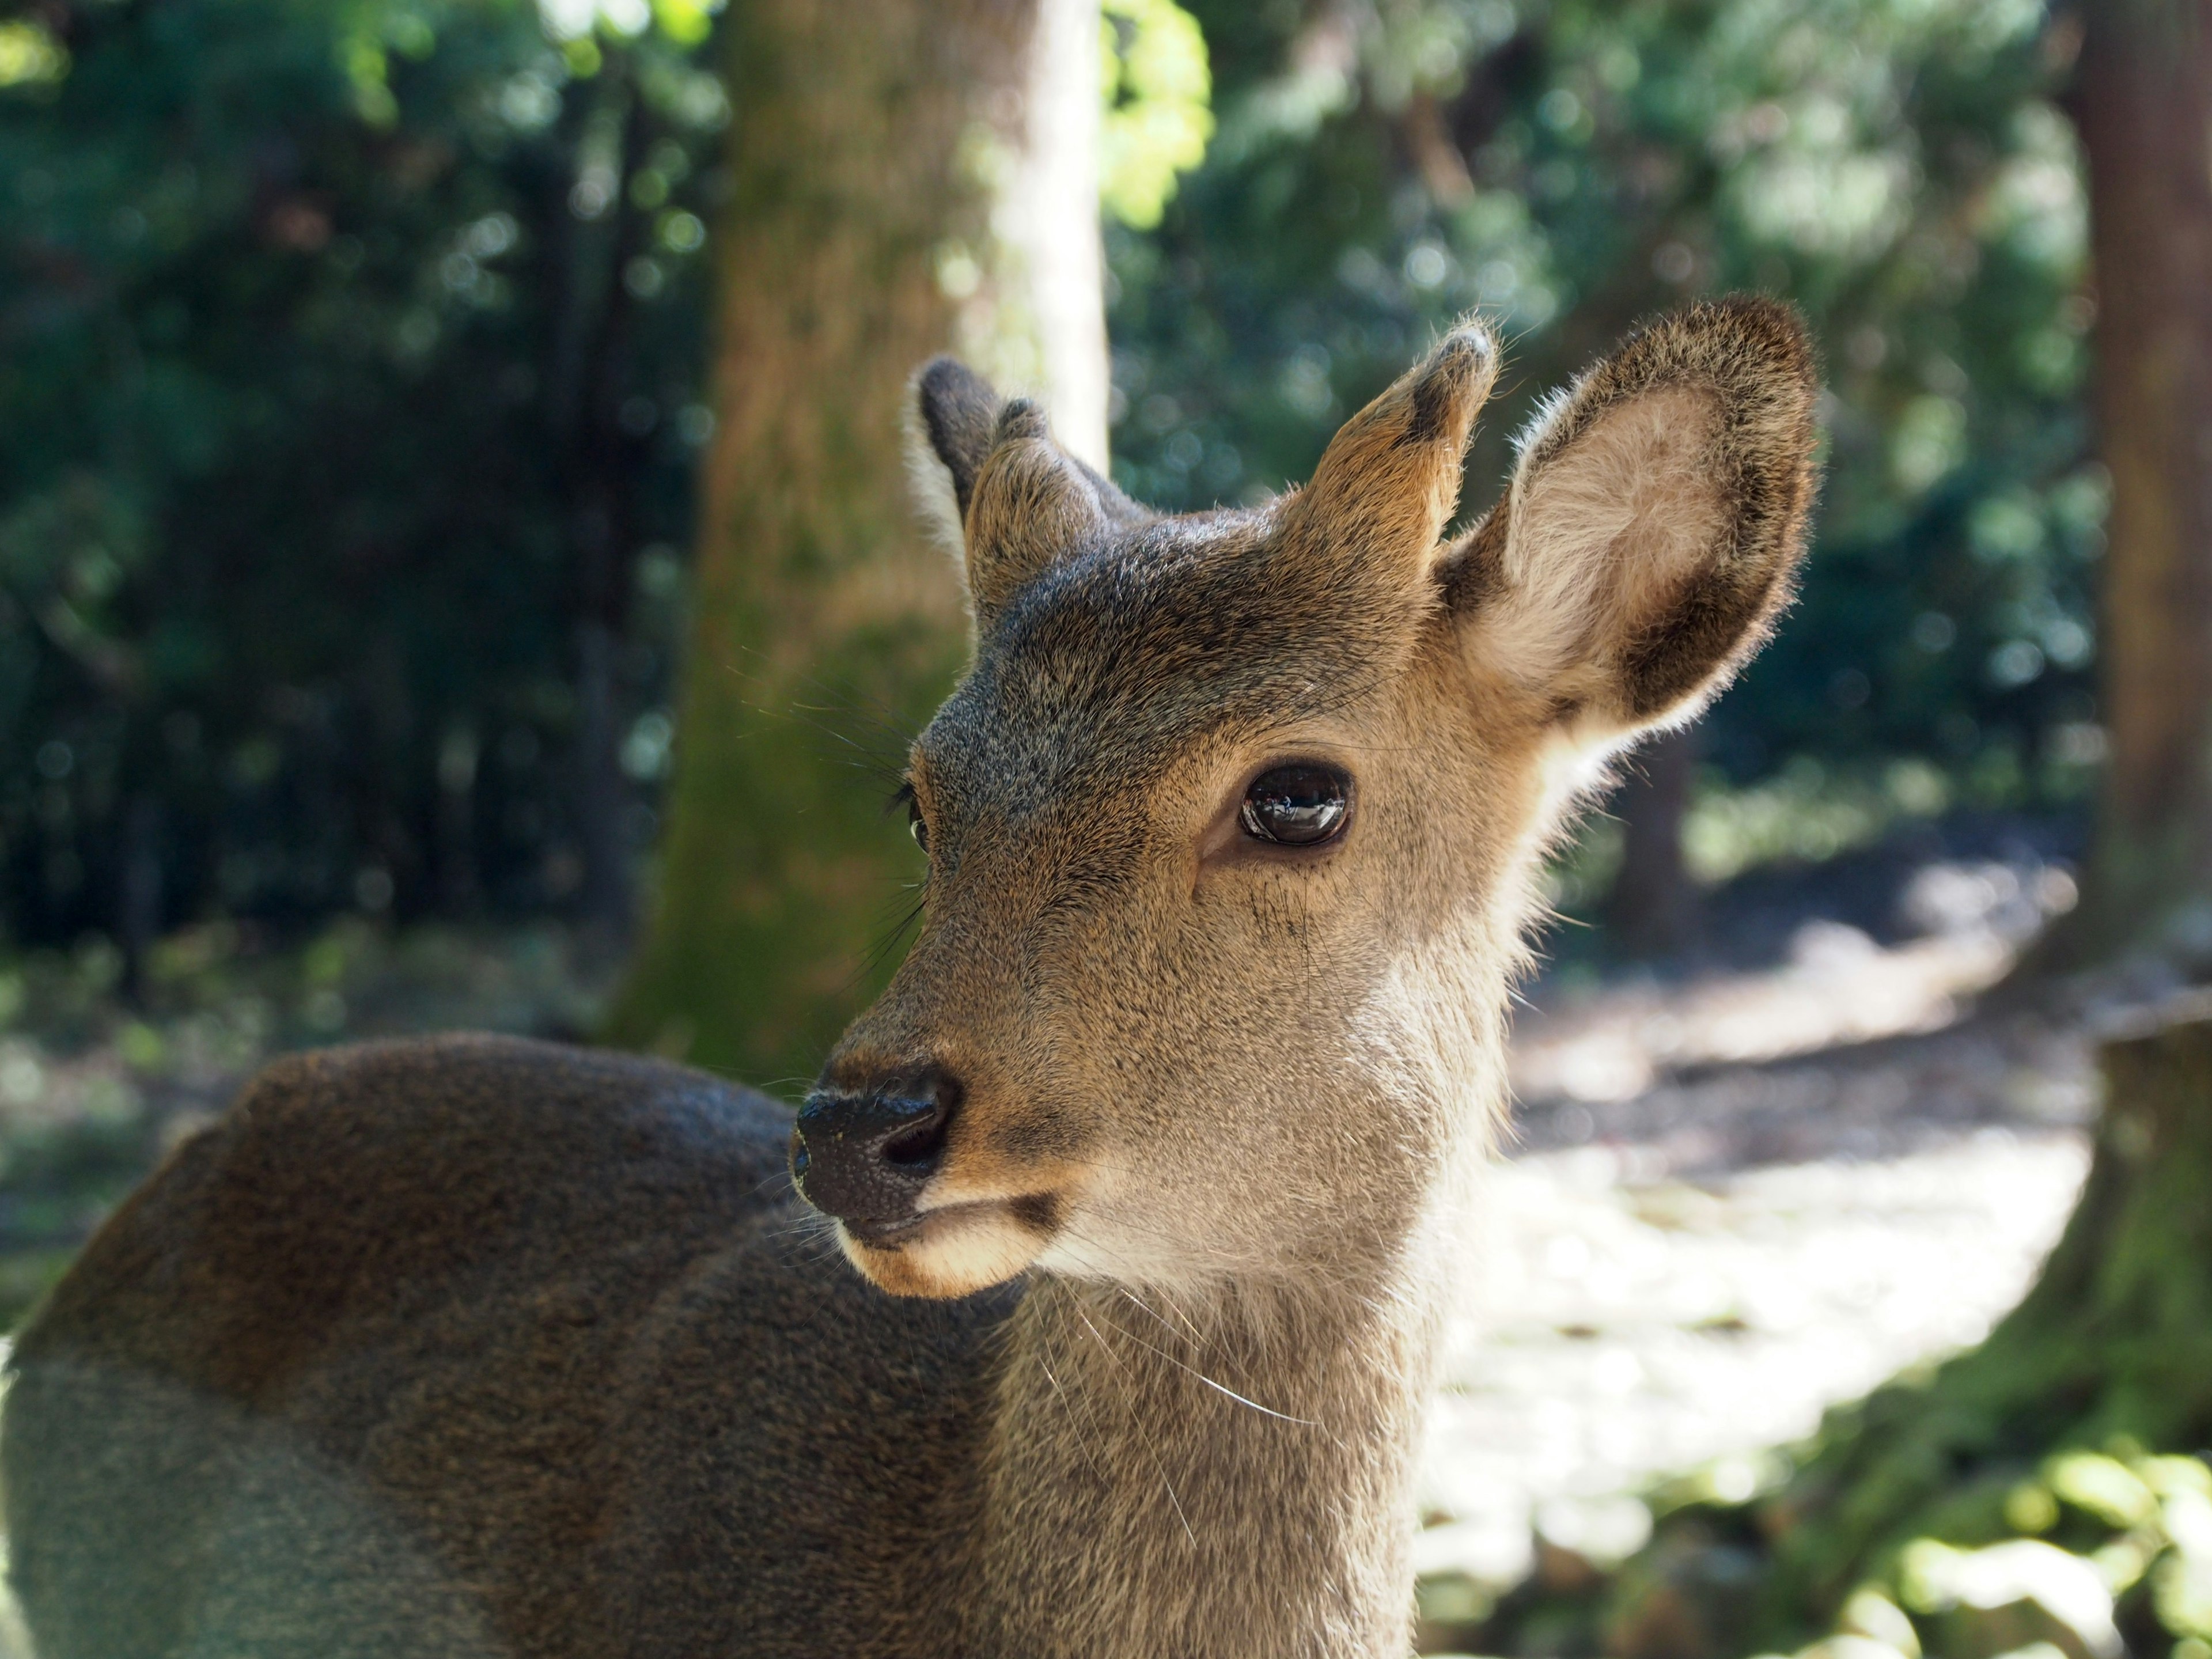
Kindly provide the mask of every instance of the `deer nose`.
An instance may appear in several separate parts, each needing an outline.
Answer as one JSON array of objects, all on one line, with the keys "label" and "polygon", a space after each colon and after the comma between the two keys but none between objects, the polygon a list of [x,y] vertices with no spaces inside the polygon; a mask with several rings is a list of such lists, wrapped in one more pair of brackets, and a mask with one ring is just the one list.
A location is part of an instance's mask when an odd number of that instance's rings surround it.
[{"label": "deer nose", "polygon": [[946,1133],[963,1093],[957,1079],[934,1066],[891,1078],[861,1091],[819,1087],[808,1097],[794,1123],[790,1164],[796,1185],[807,1200],[864,1237],[892,1236],[914,1219],[921,1192],[941,1164]]}]

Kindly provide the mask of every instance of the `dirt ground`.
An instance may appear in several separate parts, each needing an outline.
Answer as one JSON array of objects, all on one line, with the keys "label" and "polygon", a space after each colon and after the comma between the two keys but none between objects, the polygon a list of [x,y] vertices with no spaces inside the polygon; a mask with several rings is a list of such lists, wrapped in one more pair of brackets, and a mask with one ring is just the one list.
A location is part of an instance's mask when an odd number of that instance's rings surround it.
[{"label": "dirt ground", "polygon": [[2030,855],[1924,864],[1895,884],[1887,940],[1828,915],[1801,915],[1772,961],[1576,986],[1539,983],[1516,1018],[1515,1143],[1488,1184],[1481,1237],[1451,1332],[1446,1385],[1433,1410],[1423,1480],[1423,1604],[1437,1623],[1465,1625],[1529,1571],[1541,1540],[1607,1565],[1644,1542],[1659,1483],[1727,1499],[1747,1497],[1781,1473],[1771,1449],[1808,1436],[1826,1408],[1974,1342],[2018,1299],[2069,1215],[2087,1164],[2087,1130],[2098,1107],[2096,1036],[2171,987],[2118,981],[2085,988],[2062,1009],[1976,1006],[2074,890],[2063,866]]}]

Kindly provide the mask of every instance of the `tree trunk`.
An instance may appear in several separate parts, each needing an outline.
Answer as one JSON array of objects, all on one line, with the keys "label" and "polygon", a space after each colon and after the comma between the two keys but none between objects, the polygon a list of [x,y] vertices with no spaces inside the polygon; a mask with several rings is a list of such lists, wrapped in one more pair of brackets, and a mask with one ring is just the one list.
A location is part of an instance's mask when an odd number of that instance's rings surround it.
[{"label": "tree trunk", "polygon": [[556,210],[568,233],[563,319],[555,350],[549,406],[555,445],[562,460],[572,547],[570,596],[575,693],[574,819],[582,869],[575,908],[589,953],[610,960],[628,945],[632,930],[631,852],[626,824],[629,795],[618,759],[621,736],[616,667],[628,611],[635,549],[635,495],[641,461],[637,441],[622,431],[618,411],[631,383],[632,299],[623,278],[624,267],[647,244],[648,220],[631,198],[630,183],[644,165],[648,139],[647,112],[628,53],[617,50],[609,57],[592,118],[607,118],[615,131],[612,198],[595,223]]},{"label": "tree trunk", "polygon": [[476,848],[475,802],[480,755],[477,734],[467,725],[456,725],[448,730],[441,742],[437,769],[439,789],[435,822],[436,868],[440,908],[447,918],[459,920],[472,914],[477,905],[479,887]]},{"label": "tree trunk", "polygon": [[1626,780],[1610,808],[1624,823],[1623,858],[1606,902],[1602,921],[1616,946],[1626,954],[1645,959],[1673,954],[1685,945],[1694,915],[1696,894],[1683,861],[1681,831],[1691,776],[1699,745],[1698,726],[1664,732],[1647,743],[1627,762]]},{"label": "tree trunk", "polygon": [[123,813],[118,840],[118,937],[124,961],[120,988],[125,1003],[134,1008],[143,1006],[146,988],[145,972],[148,955],[159,937],[163,915],[162,848],[163,811],[161,799],[149,789],[133,792]]},{"label": "tree trunk", "polygon": [[732,196],[721,226],[716,437],[704,471],[692,629],[655,912],[608,1034],[787,1089],[803,1085],[842,1024],[885,970],[921,866],[902,823],[882,811],[909,736],[945,690],[963,655],[965,627],[954,565],[918,531],[908,495],[901,434],[909,375],[931,355],[952,348],[1012,388],[1042,391],[1065,442],[1095,462],[1103,460],[1105,369],[1095,158],[1099,46],[1097,0],[881,0],[859,15],[833,0],[757,0],[730,19]]},{"label": "tree trunk", "polygon": [[2102,707],[2111,744],[2100,813],[2072,945],[2078,955],[2101,953],[2148,935],[2185,906],[2212,902],[2212,7],[2201,0],[2112,0],[2086,7],[2075,109],[2088,162],[2094,260],[2099,275],[2095,412],[2113,493],[2103,580]]}]

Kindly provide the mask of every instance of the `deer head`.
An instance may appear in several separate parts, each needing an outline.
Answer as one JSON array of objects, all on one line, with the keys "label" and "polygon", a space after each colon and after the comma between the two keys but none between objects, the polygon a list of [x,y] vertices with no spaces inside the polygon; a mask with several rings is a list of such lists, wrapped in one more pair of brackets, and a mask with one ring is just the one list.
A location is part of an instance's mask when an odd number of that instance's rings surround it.
[{"label": "deer head", "polygon": [[1252,1275],[1323,1285],[1389,1259],[1434,1205],[1442,1178],[1488,1146],[1502,1109],[1502,1022],[1538,860],[1576,793],[1638,732],[1691,717],[1760,641],[1788,597],[1813,490],[1814,365],[1799,323],[1778,304],[1735,298],[1660,320],[1547,404],[1524,436],[1507,494],[1469,535],[1444,544],[1469,434],[1498,366],[1492,337],[1467,325],[1342,428],[1306,488],[1255,508],[1153,516],[1054,446],[1040,414],[943,360],[918,380],[920,426],[953,499],[975,635],[972,666],[910,752],[912,819],[928,854],[926,921],[890,988],[842,1037],[798,1121],[793,1171],[862,1273],[895,1293],[959,1296],[1031,1268],[1186,1289]]}]

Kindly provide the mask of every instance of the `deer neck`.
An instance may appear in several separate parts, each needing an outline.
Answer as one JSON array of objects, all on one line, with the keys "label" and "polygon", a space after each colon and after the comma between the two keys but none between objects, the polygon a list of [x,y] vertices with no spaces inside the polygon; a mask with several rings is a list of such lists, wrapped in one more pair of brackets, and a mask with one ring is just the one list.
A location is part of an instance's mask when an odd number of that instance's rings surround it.
[{"label": "deer neck", "polygon": [[1409,1641],[1411,1480],[1434,1370],[1443,1299],[1435,1259],[1410,1240],[1394,1269],[1352,1288],[1234,1288],[1199,1304],[1135,1294],[1110,1285],[1046,1277],[1034,1282],[1012,1323],[979,1498],[967,1615],[975,1627],[968,1650],[986,1654],[1283,1656],[1403,1655]]},{"label": "deer neck", "polygon": [[[1427,1125],[1405,1181],[1348,1185],[1327,1238],[1311,1242],[1300,1267],[1268,1276],[1234,1277],[1203,1295],[1170,1296],[1073,1276],[1035,1276],[1007,1327],[960,1579],[967,1653],[1073,1659],[1202,1654],[1212,1659],[1403,1659],[1412,1638],[1413,1477],[1474,1188],[1488,1158],[1505,1092],[1503,1012],[1512,952],[1440,937],[1434,957],[1409,960],[1406,984],[1451,994],[1424,996],[1394,985],[1375,1004],[1360,1070],[1374,1087],[1370,1112],[1346,1105],[1346,1124],[1387,1127],[1390,1140]],[[1484,919],[1510,941],[1510,903]],[[1437,1005],[1462,1012],[1431,1024]]]}]

